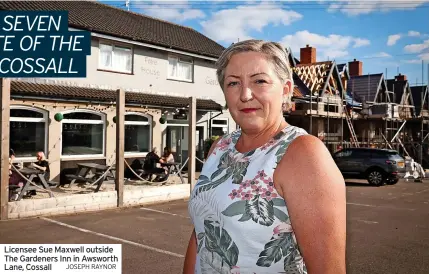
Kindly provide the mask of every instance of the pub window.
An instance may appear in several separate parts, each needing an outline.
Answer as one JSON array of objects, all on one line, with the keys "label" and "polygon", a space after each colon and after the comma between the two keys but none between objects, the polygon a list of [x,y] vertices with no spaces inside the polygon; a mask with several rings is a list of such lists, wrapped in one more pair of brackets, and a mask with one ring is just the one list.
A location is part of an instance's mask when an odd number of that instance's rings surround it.
[{"label": "pub window", "polygon": [[10,148],[14,150],[16,158],[25,158],[34,157],[38,151],[43,151],[47,156],[47,129],[48,113],[47,111],[25,106],[11,106],[10,113],[10,143],[9,141]]},{"label": "pub window", "polygon": [[136,113],[127,113],[125,116],[125,153],[144,153],[149,152],[151,144],[152,128],[151,130],[152,121],[152,117],[141,113]]},{"label": "pub window", "polygon": [[101,69],[119,72],[132,73],[132,67],[133,55],[132,48],[106,43],[99,43],[99,68]]},{"label": "pub window", "polygon": [[228,118],[220,118],[218,119],[213,119],[211,122],[211,136],[222,136],[228,133],[229,124],[228,123]]},{"label": "pub window", "polygon": [[62,127],[62,156],[104,156],[105,130],[105,116],[99,113],[89,110],[74,110],[76,111],[65,113],[63,114]]},{"label": "pub window", "polygon": [[168,59],[169,64],[168,65],[168,79],[172,79],[177,80],[191,82],[193,81],[193,60],[190,58],[185,57],[169,56]]}]

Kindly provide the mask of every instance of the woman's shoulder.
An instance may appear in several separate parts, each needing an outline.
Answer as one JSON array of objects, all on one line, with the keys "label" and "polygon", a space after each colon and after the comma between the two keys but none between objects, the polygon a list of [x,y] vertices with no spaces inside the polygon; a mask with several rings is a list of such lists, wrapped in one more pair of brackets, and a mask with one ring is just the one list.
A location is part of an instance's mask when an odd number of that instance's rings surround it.
[{"label": "woman's shoulder", "polygon": [[273,138],[274,140],[270,141],[276,143],[285,147],[285,149],[289,147],[298,137],[302,136],[309,135],[307,131],[302,128],[296,126],[290,125],[289,125],[281,131],[278,135]]}]

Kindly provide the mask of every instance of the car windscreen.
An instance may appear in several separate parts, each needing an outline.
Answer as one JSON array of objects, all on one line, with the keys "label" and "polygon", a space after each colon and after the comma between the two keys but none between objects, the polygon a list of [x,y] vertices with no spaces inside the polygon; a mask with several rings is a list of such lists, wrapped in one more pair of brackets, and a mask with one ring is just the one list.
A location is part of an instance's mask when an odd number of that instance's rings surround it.
[{"label": "car windscreen", "polygon": [[395,159],[400,160],[398,159],[403,159],[403,157],[401,157],[398,153],[393,151],[394,152],[389,152],[391,151],[387,152],[386,153],[389,159]]}]

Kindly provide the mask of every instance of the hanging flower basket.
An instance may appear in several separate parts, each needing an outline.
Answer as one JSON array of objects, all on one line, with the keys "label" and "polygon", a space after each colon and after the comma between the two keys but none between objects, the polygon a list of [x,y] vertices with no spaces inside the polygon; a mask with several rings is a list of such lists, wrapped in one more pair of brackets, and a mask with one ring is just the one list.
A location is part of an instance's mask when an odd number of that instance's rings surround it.
[{"label": "hanging flower basket", "polygon": [[161,116],[159,120],[159,121],[161,124],[165,124],[166,122],[166,118],[163,116]]},{"label": "hanging flower basket", "polygon": [[58,122],[62,121],[63,119],[63,114],[61,113],[57,113],[54,115],[54,119]]}]

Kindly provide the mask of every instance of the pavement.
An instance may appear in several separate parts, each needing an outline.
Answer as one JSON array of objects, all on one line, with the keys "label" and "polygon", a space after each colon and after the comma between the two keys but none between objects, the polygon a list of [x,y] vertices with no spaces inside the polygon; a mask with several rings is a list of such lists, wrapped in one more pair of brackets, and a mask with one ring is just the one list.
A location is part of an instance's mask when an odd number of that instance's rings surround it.
[{"label": "pavement", "polygon": [[[174,201],[168,203],[142,207],[108,210],[100,212],[43,218],[36,218],[4,221],[0,221],[0,244],[32,243],[39,244],[45,243],[60,244],[100,244],[117,243],[122,244],[123,272],[128,274],[147,273],[181,273],[186,248],[192,227],[187,211],[187,201]],[[373,187],[362,181],[347,181],[347,273],[408,273],[418,274],[429,273],[429,181],[418,183],[402,180],[394,186]]]}]

